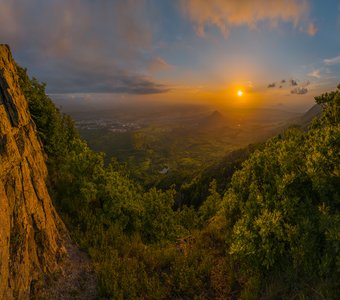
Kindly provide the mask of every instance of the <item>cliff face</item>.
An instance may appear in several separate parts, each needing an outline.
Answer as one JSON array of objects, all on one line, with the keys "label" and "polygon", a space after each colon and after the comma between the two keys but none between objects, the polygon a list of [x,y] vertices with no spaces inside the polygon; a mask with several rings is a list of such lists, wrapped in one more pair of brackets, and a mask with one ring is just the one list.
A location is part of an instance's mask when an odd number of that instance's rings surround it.
[{"label": "cliff face", "polygon": [[52,204],[45,182],[47,171],[44,154],[36,133],[36,129],[28,110],[28,104],[19,86],[15,63],[12,58],[8,46],[0,44],[0,299],[27,299],[34,284],[43,274],[58,270],[58,261],[64,250],[61,232],[64,228]]}]

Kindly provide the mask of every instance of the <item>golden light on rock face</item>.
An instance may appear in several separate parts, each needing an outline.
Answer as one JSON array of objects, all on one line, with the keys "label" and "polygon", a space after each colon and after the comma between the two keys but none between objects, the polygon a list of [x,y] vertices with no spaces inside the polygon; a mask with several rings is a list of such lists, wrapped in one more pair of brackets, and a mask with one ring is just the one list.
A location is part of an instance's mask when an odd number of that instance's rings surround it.
[{"label": "golden light on rock face", "polygon": [[244,92],[242,90],[238,90],[237,93],[238,98],[239,97],[243,96]]}]

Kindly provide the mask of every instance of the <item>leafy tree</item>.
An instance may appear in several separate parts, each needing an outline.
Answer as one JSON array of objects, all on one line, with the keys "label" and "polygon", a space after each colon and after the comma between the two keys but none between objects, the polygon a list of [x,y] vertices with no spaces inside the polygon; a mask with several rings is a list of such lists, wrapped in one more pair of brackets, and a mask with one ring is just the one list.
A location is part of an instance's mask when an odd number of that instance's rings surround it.
[{"label": "leafy tree", "polygon": [[29,104],[29,109],[32,117],[37,127],[39,135],[44,145],[44,149],[48,155],[49,162],[53,163],[54,159],[57,162],[63,158],[67,152],[71,141],[78,136],[74,126],[74,122],[69,116],[63,115],[46,94],[45,88],[46,84],[39,82],[36,78],[30,79],[27,74],[27,70],[17,66],[19,77],[19,83]]},{"label": "leafy tree", "polygon": [[272,274],[284,273],[289,275],[287,280],[296,287],[300,287],[307,282],[314,282],[319,291],[314,292],[311,288],[304,295],[314,295],[318,293],[334,297],[336,289],[336,278],[339,274],[339,211],[340,162],[339,151],[340,140],[339,111],[339,90],[316,98],[317,102],[324,105],[324,111],[320,119],[315,122],[307,134],[295,128],[290,129],[281,136],[268,141],[263,151],[257,151],[243,164],[243,168],[234,174],[231,186],[224,198],[224,207],[231,239],[228,252],[236,263],[242,266],[243,272],[248,272],[250,278],[260,272],[265,279]]},{"label": "leafy tree", "polygon": [[208,221],[211,218],[215,216],[218,211],[219,207],[221,203],[221,196],[217,191],[217,184],[216,180],[214,180],[210,183],[210,187],[209,190],[210,194],[202,204],[200,207],[198,212],[201,219],[204,222]]}]

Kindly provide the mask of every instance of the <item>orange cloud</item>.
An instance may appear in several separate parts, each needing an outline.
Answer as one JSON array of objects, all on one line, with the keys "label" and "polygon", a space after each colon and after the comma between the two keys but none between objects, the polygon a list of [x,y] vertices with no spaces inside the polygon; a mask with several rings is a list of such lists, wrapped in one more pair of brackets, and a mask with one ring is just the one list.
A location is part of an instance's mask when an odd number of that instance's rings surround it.
[{"label": "orange cloud", "polygon": [[313,23],[309,23],[307,30],[307,32],[310,36],[314,36],[317,32],[318,30],[315,24]]},{"label": "orange cloud", "polygon": [[[231,28],[237,26],[247,26],[252,29],[256,28],[258,23],[265,21],[271,25],[276,26],[278,21],[290,22],[296,27],[305,19],[309,11],[309,6],[307,0],[278,0],[274,1],[262,0],[211,0],[182,0],[182,9],[189,17],[195,25],[197,35],[201,36],[205,36],[205,30],[207,26],[216,26],[224,36],[227,37]],[[316,33],[316,27],[311,22],[310,29],[310,33]]]}]

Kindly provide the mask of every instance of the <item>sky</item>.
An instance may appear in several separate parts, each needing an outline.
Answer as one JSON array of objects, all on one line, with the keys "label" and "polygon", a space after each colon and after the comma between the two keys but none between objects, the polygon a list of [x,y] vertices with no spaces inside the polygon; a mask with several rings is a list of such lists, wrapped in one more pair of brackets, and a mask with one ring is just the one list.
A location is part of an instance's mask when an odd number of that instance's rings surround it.
[{"label": "sky", "polygon": [[[271,107],[284,107],[297,110],[305,110],[313,104],[313,97],[325,91],[333,90],[340,81],[340,0],[112,0],[0,0],[0,42],[9,44],[14,57],[20,65],[26,67],[31,75],[47,83],[47,91],[53,99],[71,101],[75,98],[99,103],[121,101],[153,101],[206,103],[234,107],[262,106]],[[243,97],[236,96],[238,89],[243,91]]]}]

